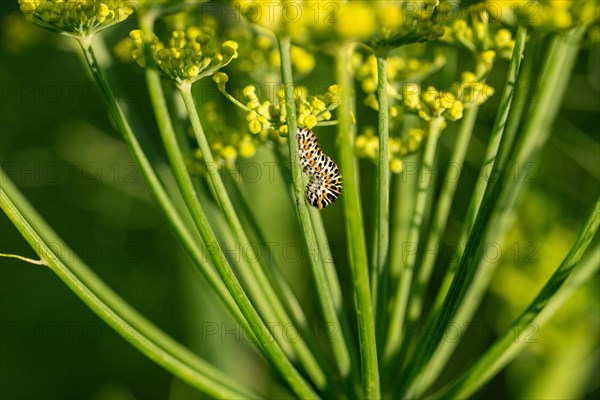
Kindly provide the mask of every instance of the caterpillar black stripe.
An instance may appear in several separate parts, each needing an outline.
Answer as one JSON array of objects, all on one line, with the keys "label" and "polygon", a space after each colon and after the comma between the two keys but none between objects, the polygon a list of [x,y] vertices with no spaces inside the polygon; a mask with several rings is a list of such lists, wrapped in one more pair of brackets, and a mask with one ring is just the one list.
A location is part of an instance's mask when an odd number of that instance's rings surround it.
[{"label": "caterpillar black stripe", "polygon": [[342,190],[342,178],[338,167],[332,160],[332,159],[322,152],[318,144],[317,139],[313,132],[307,128],[298,128],[296,135],[299,147],[299,154],[303,171],[311,177],[306,189],[306,198],[311,205],[317,208],[322,209],[336,201]]}]

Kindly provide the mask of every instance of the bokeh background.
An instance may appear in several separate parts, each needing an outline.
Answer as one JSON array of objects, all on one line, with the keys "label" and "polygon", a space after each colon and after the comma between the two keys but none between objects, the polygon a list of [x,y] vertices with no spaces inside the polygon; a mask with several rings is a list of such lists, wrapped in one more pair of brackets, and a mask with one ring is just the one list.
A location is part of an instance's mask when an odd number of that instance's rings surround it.
[{"label": "bokeh background", "polygon": [[[242,330],[229,319],[181,249],[151,197],[120,136],[108,118],[102,99],[86,70],[74,41],[24,23],[16,1],[1,1],[0,6],[0,160],[5,171],[55,230],[110,286],[158,326],[249,386],[278,393],[276,379],[252,349]],[[0,257],[0,399],[102,399],[201,398],[194,390],[157,367],[99,319],[47,269]],[[600,52],[597,43],[588,42],[582,50],[553,128],[552,137],[539,162],[520,171],[530,177],[516,208],[516,217],[498,257],[499,270],[471,328],[463,331],[464,338],[447,371],[463,370],[504,330],[536,294],[570,248],[591,205],[600,193]],[[476,396],[480,398],[599,398],[600,373],[599,366],[600,283],[596,275],[540,332],[533,326],[530,341],[520,356]],[[253,158],[240,161],[242,170],[259,172],[246,186],[269,241],[275,244],[275,256],[314,320],[319,320],[306,255],[285,190],[286,180],[282,178],[271,152],[261,147]],[[140,69],[109,55],[137,24],[134,17],[103,33],[111,81],[151,156],[165,163]],[[449,223],[439,263],[445,263],[452,254],[450,245],[456,240],[497,106],[497,99],[483,105]],[[335,206],[322,213],[344,289],[350,285],[341,207]],[[0,252],[35,256],[4,214],[0,214]],[[371,232],[374,167],[370,161],[361,160],[362,190],[367,232]],[[325,87],[332,83],[332,65],[327,55],[315,53],[316,68],[298,83]],[[451,124],[442,137],[440,165],[447,161],[457,128]],[[500,89],[507,66],[499,62],[488,81]],[[329,154],[336,155],[332,128],[323,128],[323,146]],[[374,111],[359,109],[359,128],[375,124]],[[226,118],[238,118],[232,106],[225,107]],[[207,96],[222,101],[215,89]],[[249,83],[246,77],[238,76],[239,85]],[[394,176],[394,185],[400,184],[402,178]]]}]

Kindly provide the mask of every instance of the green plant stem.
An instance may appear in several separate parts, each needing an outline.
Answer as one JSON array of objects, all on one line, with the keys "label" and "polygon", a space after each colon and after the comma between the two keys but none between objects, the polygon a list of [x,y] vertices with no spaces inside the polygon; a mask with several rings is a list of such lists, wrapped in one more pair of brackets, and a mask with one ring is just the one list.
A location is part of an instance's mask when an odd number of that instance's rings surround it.
[{"label": "green plant stem", "polygon": [[[385,323],[387,319],[386,305],[387,301],[387,289],[389,246],[389,235],[390,223],[389,219],[390,199],[390,178],[388,145],[389,139],[389,109],[387,89],[387,54],[377,54],[377,72],[378,86],[377,90],[378,100],[378,132],[379,140],[375,198],[375,226],[373,260],[373,264],[371,268],[371,277],[372,295],[375,300],[374,309],[377,341],[383,344],[383,335],[385,331]],[[377,350],[381,351],[381,347]]]},{"label": "green plant stem", "polygon": [[526,344],[527,327],[534,325],[539,328],[546,322],[574,292],[600,269],[600,246],[596,245],[591,257],[585,262],[579,262],[598,229],[600,222],[600,199],[598,199],[593,210],[575,243],[564,260],[534,300],[527,308],[492,346],[474,365],[450,386],[433,397],[446,399],[470,397],[474,392],[493,377],[513,359],[517,356]]},{"label": "green plant stem", "polygon": [[[242,320],[256,338],[259,347],[282,374],[297,394],[310,395],[316,395],[312,389],[303,379],[277,345],[273,343],[271,334],[254,309],[226,260],[213,232],[195,196],[195,189],[190,183],[186,168],[175,135],[169,116],[157,71],[154,68],[154,73],[149,74],[149,87],[154,106],[158,106],[157,116],[161,133],[165,139],[165,146],[173,162],[173,168],[187,205],[204,243],[208,248],[208,252],[235,303],[243,316]],[[150,32],[154,19],[148,15],[140,19],[144,32]],[[260,331],[260,335],[255,334]]]},{"label": "green plant stem", "polygon": [[243,216],[245,221],[249,227],[248,231],[253,239],[260,243],[262,252],[268,256],[270,266],[266,270],[268,279],[273,282],[273,287],[278,293],[288,313],[294,318],[294,322],[300,330],[308,331],[310,328],[307,318],[292,288],[281,272],[281,268],[275,260],[275,256],[267,244],[267,241],[259,222],[251,201],[245,192],[240,177],[241,175],[235,167],[230,167],[226,166],[228,176],[235,193],[236,202],[235,206],[239,214]]},{"label": "green plant stem", "polygon": [[339,372],[344,381],[352,374],[352,366],[347,337],[341,329],[341,324],[338,318],[335,303],[328,283],[321,244],[317,242],[304,194],[304,189],[302,185],[302,172],[299,157],[298,144],[296,138],[297,123],[291,59],[291,39],[287,37],[279,37],[279,49],[281,61],[281,72],[286,98],[286,114],[288,130],[288,144],[291,163],[294,192],[299,220],[305,241],[311,255],[310,262],[322,311],[327,325],[339,327],[340,337],[332,343],[332,348]]},{"label": "green plant stem", "polygon": [[353,283],[354,299],[358,324],[359,344],[361,362],[363,398],[372,400],[380,398],[380,383],[373,311],[370,290],[368,263],[364,233],[358,178],[357,164],[354,154],[354,131],[350,119],[352,108],[353,77],[350,68],[351,63],[352,43],[346,43],[339,46],[336,53],[335,68],[337,81],[342,87],[341,99],[339,107],[338,125],[340,153],[340,167],[344,180],[344,194],[343,198],[345,221]]},{"label": "green plant stem", "polygon": [[[328,244],[328,239],[324,224],[319,210],[313,207],[309,207],[310,216],[317,242],[320,244],[320,249],[322,253],[322,260],[321,267],[325,272],[325,276],[327,280],[326,286],[329,290],[340,324],[339,328],[344,336],[349,339],[349,348],[352,365],[358,365],[358,357],[354,347],[350,345],[352,334],[348,317],[345,312],[341,287],[331,250]],[[273,152],[280,166],[279,171],[281,172],[284,179],[283,172],[287,163],[280,151],[274,150]],[[290,190],[288,190],[288,197],[292,204],[295,208],[296,198],[294,192],[293,182]],[[351,369],[350,381],[357,382],[358,372],[355,367]],[[346,382],[348,386],[352,386],[352,382]]]},{"label": "green plant stem", "polygon": [[[197,112],[191,92],[191,85],[178,85],[190,118],[202,156],[212,190],[236,239],[238,244],[244,248],[244,254],[239,259],[242,266],[238,269],[248,287],[251,294],[259,309],[270,324],[275,322],[282,327],[287,327],[293,324],[281,301],[258,261],[259,259],[245,232],[234,207],[227,193],[220,175],[217,171],[217,164],[214,160]],[[327,377],[302,338],[294,341],[287,340],[283,329],[276,331],[276,337],[280,345],[290,357],[298,358],[315,384],[320,389],[324,389],[327,384]],[[187,199],[189,208],[194,203],[198,203],[194,193]],[[186,189],[182,188],[184,195]],[[199,204],[193,205],[198,208]]]},{"label": "green plant stem", "polygon": [[[455,274],[457,265],[460,258],[460,252],[465,248],[468,237],[471,231],[486,188],[490,178],[487,174],[491,169],[495,160],[503,133],[513,136],[518,128],[527,99],[519,99],[515,98],[511,105],[510,113],[506,123],[506,127],[504,131],[500,130],[493,130],[490,137],[483,159],[483,163],[470,199],[458,242],[455,253],[450,264],[447,269],[434,303],[434,312],[439,311]],[[518,77],[519,87],[519,94],[524,95],[530,86],[530,80],[536,58],[526,55]]]},{"label": "green plant stem", "polygon": [[160,182],[144,152],[136,138],[102,72],[90,43],[80,42],[85,58],[96,81],[100,87],[106,101],[110,114],[129,147],[157,202],[167,218],[169,224],[196,266],[214,289],[229,310],[240,320],[241,314],[236,304],[217,274],[205,260],[205,256],[197,245],[197,241],[187,228],[185,223]]},{"label": "green plant stem", "polygon": [[[416,162],[412,162],[418,154],[413,154],[406,157],[403,161],[403,171],[395,178],[394,206],[392,217],[392,222],[391,243],[389,269],[389,297],[395,297],[395,290],[399,287],[398,283],[402,272],[403,244],[406,242],[416,195],[416,184],[418,180]],[[409,130],[416,127],[419,121],[417,116],[408,114],[404,119],[401,132],[401,140],[407,140]]]},{"label": "green plant stem", "polygon": [[157,176],[133,132],[126,118],[106,80],[98,62],[90,42],[82,40],[80,42],[83,53],[94,78],[99,86],[106,101],[109,113],[123,136],[156,201],[166,217],[169,224],[196,266],[214,289],[227,307],[238,320],[245,320],[227,289],[213,269],[205,260],[205,256],[197,244],[197,240],[187,228],[186,224],[176,209]]},{"label": "green plant stem", "polygon": [[[250,328],[258,339],[258,344],[267,357],[279,371],[298,396],[311,398],[318,396],[299,373],[287,357],[285,353],[273,336],[250,301],[219,246],[216,238],[191,187],[182,187],[183,194],[200,234],[207,245],[214,245],[211,255],[218,271],[240,309],[248,321]],[[195,106],[189,85],[181,84],[179,88],[190,117],[193,128],[196,134],[203,157],[207,166],[216,166],[210,153],[210,149],[202,128]],[[209,176],[209,181],[212,185],[223,210],[227,209],[229,200],[222,182],[214,170]],[[226,220],[231,223],[231,214],[225,213]],[[234,230],[234,235],[245,235],[244,233]],[[258,296],[256,300],[264,302],[265,297]],[[245,237],[244,244],[249,241]],[[308,372],[314,372],[313,368]]]},{"label": "green plant stem", "polygon": [[493,229],[492,214],[496,207],[509,167],[510,156],[516,134],[509,135],[503,134],[506,122],[511,106],[516,82],[525,46],[527,31],[526,27],[519,27],[516,35],[515,46],[510,64],[506,83],[500,101],[499,108],[492,130],[492,139],[498,135],[502,137],[490,176],[490,181],[486,188],[470,235],[464,252],[461,256],[457,268],[457,272],[439,313],[430,319],[429,323],[433,329],[432,334],[424,336],[416,351],[415,358],[416,362],[409,372],[409,387],[405,394],[409,398],[420,396],[439,374],[456,345],[443,339],[444,332],[451,320],[457,321],[457,311],[459,315],[464,308],[472,306],[472,302],[468,300],[468,294],[482,289],[483,285],[477,285],[473,283],[478,270],[477,266],[482,258],[486,243],[490,243],[488,234]]},{"label": "green plant stem", "polygon": [[126,340],[155,362],[174,375],[201,391],[213,397],[225,399],[238,398],[252,398],[258,395],[239,386],[237,382],[194,355],[142,316],[114,292],[87,267],[50,227],[16,188],[4,171],[0,170],[3,184],[0,190],[0,206],[32,248],[50,269],[94,312]]},{"label": "green plant stem", "polygon": [[428,130],[427,139],[421,161],[416,197],[406,243],[404,247],[407,251],[406,258],[403,262],[403,266],[398,289],[392,303],[387,341],[383,361],[388,362],[398,356],[402,344],[404,333],[404,324],[412,280],[419,247],[418,244],[429,198],[435,186],[432,181],[436,153],[441,132],[441,126],[444,121],[443,116],[437,116],[430,121]]},{"label": "green plant stem", "polygon": [[[521,140],[508,168],[521,168],[527,165],[535,165],[540,150],[549,138],[553,121],[557,114],[567,83],[566,76],[570,76],[578,53],[581,39],[585,31],[585,27],[577,27],[566,33],[555,35],[551,40],[538,85],[537,102],[533,103],[519,136]],[[490,185],[501,184],[504,188],[497,205],[497,213],[489,224],[489,231],[482,243],[496,243],[501,241],[509,225],[515,202],[525,183],[525,179],[515,179],[513,174],[498,175],[492,170]],[[497,264],[477,257],[478,264],[475,269],[475,274],[454,317],[454,322],[462,323],[471,319],[482,299]],[[427,367],[427,371],[439,373],[452,353],[457,343],[451,343],[444,341]],[[515,136],[518,124],[512,117],[513,111],[520,115],[523,111],[517,106],[515,110],[511,109],[508,127],[515,127],[514,131],[506,131],[504,136]],[[504,138],[496,163],[498,163],[504,142]],[[485,202],[485,194],[482,203],[482,209]]]},{"label": "green plant stem", "polygon": [[454,197],[464,165],[465,156],[470,143],[479,108],[478,104],[474,106],[466,110],[455,142],[446,175],[439,195],[436,201],[437,206],[431,224],[429,232],[424,248],[425,252],[415,281],[411,292],[407,323],[412,324],[420,317],[427,289],[440,248],[443,234],[445,230]]},{"label": "green plant stem", "polygon": [[0,258],[12,258],[20,260],[31,264],[43,266],[47,266],[46,262],[44,259],[36,260],[26,257],[19,255],[14,254],[0,253]]},{"label": "green plant stem", "polygon": [[[281,272],[281,268],[277,263],[273,254],[269,254],[271,250],[266,244],[267,242],[250,201],[241,184],[237,171],[229,169],[228,173],[238,199],[236,207],[239,205],[239,209],[251,228],[251,233],[258,242],[262,244],[264,254],[268,254],[271,261],[267,271],[269,279],[274,282],[273,286],[282,300],[287,311],[292,317],[299,330],[300,334],[306,339],[307,344],[326,373],[328,374],[329,384],[331,384],[332,376],[330,372],[329,362],[324,356],[323,351],[319,347],[315,340],[314,328],[310,326],[310,324],[298,299],[295,294],[293,289]],[[328,265],[333,263],[330,253],[324,249],[325,253],[324,264],[327,266],[326,273],[329,279],[327,283],[332,285],[332,294],[334,297],[334,301],[339,297],[341,304],[341,289],[336,275],[332,276],[328,276],[332,269],[335,275],[335,267]],[[335,285],[340,293],[335,296],[336,291],[334,289]],[[330,385],[328,389],[335,389]],[[328,242],[327,241],[326,235],[324,243]],[[342,312],[344,308],[339,308]],[[346,332],[350,332],[348,327]],[[342,325],[345,322],[341,320]]]},{"label": "green plant stem", "polygon": [[[538,98],[527,114],[528,118],[523,125],[523,129],[519,136],[521,140],[508,168],[523,168],[528,165],[536,165],[540,150],[547,141],[552,130],[552,124],[560,106],[562,97],[568,83],[564,76],[570,76],[579,50],[580,42],[586,27],[577,27],[564,34],[555,35],[552,39],[538,84]],[[501,242],[512,218],[512,211],[518,195],[523,189],[526,179],[515,179],[514,174],[497,175],[492,171],[490,186],[500,182],[504,189],[498,200],[495,213],[482,243],[496,243]],[[497,263],[476,257],[475,274],[454,317],[454,322],[462,323],[470,320],[480,304],[495,270]],[[451,343],[444,341],[438,350],[426,370],[439,373],[452,353],[457,343]],[[522,107],[511,108],[508,127],[515,130],[507,130],[503,136],[516,136],[518,122],[513,118],[513,114],[522,115]],[[502,142],[498,158],[504,145]],[[485,202],[485,194],[481,208]]]}]

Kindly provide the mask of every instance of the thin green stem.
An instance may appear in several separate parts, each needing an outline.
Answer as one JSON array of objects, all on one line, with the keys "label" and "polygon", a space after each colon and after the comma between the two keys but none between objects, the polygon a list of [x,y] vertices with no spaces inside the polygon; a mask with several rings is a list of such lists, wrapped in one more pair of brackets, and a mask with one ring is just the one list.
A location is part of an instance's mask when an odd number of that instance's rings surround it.
[{"label": "thin green stem", "polygon": [[[269,322],[275,322],[284,327],[291,326],[293,322],[286,310],[258,260],[260,259],[257,255],[247,236],[235,209],[227,193],[220,175],[217,170],[217,164],[214,160],[205,134],[199,118],[189,85],[179,85],[180,90],[202,155],[202,159],[207,172],[209,182],[217,201],[220,205],[226,220],[236,240],[244,250],[244,254],[239,259],[242,266],[238,269],[249,289],[251,295],[258,308]],[[292,341],[286,339],[284,329],[276,332],[278,342],[290,357],[298,358],[315,384],[320,389],[324,389],[327,384],[327,377],[319,364],[303,339]]]},{"label": "thin green stem", "polygon": [[224,85],[217,85],[219,91],[231,102],[236,106],[245,112],[249,112],[252,110],[238,100],[229,93],[226,90],[226,89]]},{"label": "thin green stem", "polygon": [[[489,181],[488,174],[494,163],[498,150],[502,136],[505,131],[507,135],[513,136],[518,128],[526,103],[526,99],[515,99],[511,105],[511,109],[506,124],[506,130],[493,130],[490,137],[483,159],[483,163],[472,193],[464,220],[457,246],[452,261],[448,267],[434,303],[434,312],[439,311],[454,276],[460,257],[460,252],[465,248],[468,237],[471,231],[486,188]],[[519,94],[524,95],[530,86],[530,80],[535,61],[534,57],[526,55],[518,79]]]},{"label": "thin green stem", "polygon": [[[268,255],[271,264],[267,270],[269,280],[274,282],[273,286],[282,300],[287,312],[293,317],[294,322],[321,366],[328,367],[323,369],[328,375],[329,380],[333,379],[330,373],[329,361],[324,356],[315,339],[314,328],[310,326],[308,319],[292,287],[281,272],[281,268],[276,261],[267,242],[250,201],[241,184],[238,172],[230,168],[228,173],[238,199],[236,205],[250,226],[255,239],[261,244],[263,253]],[[324,264],[328,280],[328,284],[331,288],[332,294],[337,308],[339,300],[339,312],[343,312],[341,293],[331,254],[327,246],[324,250]],[[344,320],[340,318],[343,330]],[[327,389],[336,390],[331,385]],[[332,270],[335,276],[329,276]],[[326,235],[324,243],[328,243]],[[348,327],[345,332],[350,332]],[[313,216],[313,221],[317,220]]]},{"label": "thin green stem", "polygon": [[[386,307],[387,301],[387,289],[389,246],[389,235],[390,223],[389,219],[390,199],[390,178],[388,145],[389,137],[389,109],[387,89],[387,54],[378,54],[377,59],[377,72],[378,86],[377,90],[378,100],[378,131],[379,141],[375,198],[375,223],[373,261],[371,272],[372,295],[375,300],[374,309],[377,339],[378,343],[383,343],[383,339],[387,317]],[[377,350],[381,351],[381,347]]]},{"label": "thin green stem", "polygon": [[[551,40],[551,45],[543,66],[538,86],[538,101],[533,103],[522,131],[519,135],[521,142],[517,147],[516,153],[504,169],[504,174],[498,173],[493,169],[502,159],[505,145],[503,138],[490,178],[490,186],[502,186],[504,189],[497,201],[496,212],[488,226],[487,231],[480,243],[496,243],[501,242],[510,222],[515,202],[525,183],[525,179],[515,179],[509,168],[519,168],[529,165],[535,165],[540,149],[547,141],[550,134],[553,121],[557,114],[567,83],[565,76],[570,76],[579,48],[585,27],[577,27],[564,34],[557,34]],[[467,286],[461,302],[452,319],[457,323],[462,323],[470,320],[480,304],[495,270],[497,263],[487,261],[481,257],[482,249],[478,249],[478,254],[473,260],[473,266],[469,272],[472,276],[468,277],[471,283]],[[457,344],[443,340],[425,369],[432,375],[425,381],[427,387],[443,368]],[[516,49],[520,48],[526,34],[520,29],[517,33]],[[505,137],[516,137],[517,129],[503,133]],[[513,117],[513,111],[520,115],[523,110],[511,108],[509,122]],[[481,204],[481,213],[486,205],[487,189]],[[477,219],[472,229],[477,235],[477,223]],[[507,126],[518,126],[517,120]],[[456,276],[461,273],[459,264]],[[492,195],[495,202],[498,195]],[[469,247],[468,243],[466,253]]]},{"label": "thin green stem", "polygon": [[[258,340],[258,344],[267,357],[279,371],[298,396],[311,398],[318,396],[296,369],[286,355],[252,304],[227,261],[222,250],[218,245],[217,239],[206,219],[203,209],[193,191],[193,187],[181,187],[185,199],[197,227],[205,243],[212,248],[210,252],[217,269],[241,311],[249,322],[249,326]],[[194,129],[207,167],[216,165],[212,159],[209,146],[201,126],[189,85],[180,85],[179,87],[191,120]],[[225,189],[217,173],[213,172],[209,175],[218,178],[208,179],[211,183],[223,210],[228,207],[227,201],[231,205],[228,198],[223,197]],[[226,211],[225,215],[231,224],[231,216]],[[234,231],[234,235],[238,237],[244,233]],[[258,296],[256,301],[264,301],[264,297]],[[243,244],[248,242],[247,238],[244,238]]]},{"label": "thin green stem", "polygon": [[433,397],[446,399],[457,398],[467,398],[493,377],[513,359],[518,355],[527,342],[525,338],[528,333],[527,328],[533,325],[539,329],[581,285],[588,281],[600,268],[600,246],[596,245],[589,258],[584,262],[579,262],[597,231],[600,223],[600,199],[598,199],[577,240],[564,260],[534,300],[527,308],[492,346],[472,367],[446,389],[442,389],[440,394]]},{"label": "thin green stem", "polygon": [[328,286],[328,278],[325,271],[322,244],[317,242],[310,215],[304,194],[304,189],[302,185],[302,172],[299,157],[298,144],[296,138],[297,123],[291,59],[291,41],[289,37],[280,37],[279,42],[279,49],[281,61],[281,71],[286,97],[286,116],[289,135],[288,144],[291,163],[294,192],[299,220],[305,241],[311,255],[310,262],[322,311],[326,324],[339,328],[340,337],[332,343],[332,348],[339,372],[343,380],[347,380],[351,375],[352,365],[348,343],[348,339],[342,330],[342,326],[338,318],[335,302],[331,290]]},{"label": "thin green stem", "polygon": [[[343,336],[351,342],[352,334],[348,317],[345,312],[341,287],[334,261],[328,241],[326,230],[320,212],[315,207],[309,207],[310,216],[317,242],[321,244],[320,249],[322,253],[322,261],[321,267],[325,272],[325,276],[327,280],[326,286],[329,290],[340,324],[339,328],[342,332]],[[280,166],[279,169],[285,180],[284,170],[287,163],[280,151],[275,150],[273,152]],[[352,368],[348,381],[346,382],[347,386],[353,386],[350,381],[357,382],[358,374],[357,368]],[[349,348],[352,365],[358,365],[358,360],[357,353],[349,342]],[[288,189],[288,197],[293,207],[295,206],[296,198],[294,192],[293,182],[289,191]]]},{"label": "thin green stem", "polygon": [[353,80],[350,63],[353,46],[350,42],[339,46],[336,53],[335,68],[337,80],[342,88],[341,100],[338,111],[338,125],[340,153],[340,167],[344,180],[344,195],[343,199],[346,231],[349,249],[350,264],[352,273],[354,298],[358,325],[362,378],[362,397],[371,400],[380,398],[380,383],[373,310],[371,298],[369,279],[369,271],[360,198],[357,163],[354,154],[354,130],[351,123]]},{"label": "thin green stem", "polygon": [[[305,395],[314,394],[311,387],[306,383],[276,343],[272,343],[271,333],[254,309],[226,260],[214,233],[198,200],[194,186],[186,167],[168,112],[158,73],[150,62],[146,72],[149,91],[162,137],[176,178],[187,206],[191,213],[195,224],[207,248],[210,256],[224,282],[226,287],[233,297],[243,315],[242,321],[246,321],[257,340],[260,348],[266,353],[267,358],[273,362],[297,393]],[[148,25],[150,21],[143,20],[145,32],[151,32]],[[311,368],[311,372],[321,371],[315,361],[316,368]],[[207,166],[207,171],[213,171],[208,168],[217,164],[212,163]],[[279,343],[288,344],[279,336]]]},{"label": "thin green stem", "polygon": [[0,253],[0,257],[9,258],[19,259],[20,260],[31,264],[43,266],[47,266],[47,264],[45,260],[44,259],[36,260],[26,257],[19,255],[14,254]]},{"label": "thin green stem", "polygon": [[435,159],[441,132],[441,127],[444,120],[442,116],[437,116],[430,121],[428,130],[427,139],[421,161],[418,180],[416,197],[406,243],[403,243],[403,248],[407,250],[400,278],[398,289],[392,303],[387,341],[383,361],[388,362],[398,356],[404,337],[404,325],[408,304],[409,295],[417,257],[422,226],[426,213],[427,205],[435,186],[433,183]]},{"label": "thin green stem", "polygon": [[490,181],[485,190],[479,211],[476,218],[464,252],[459,261],[456,274],[446,298],[439,313],[430,322],[434,332],[423,337],[421,344],[417,346],[415,357],[416,361],[409,372],[409,386],[405,394],[409,398],[420,396],[438,375],[456,344],[443,340],[443,335],[447,326],[460,310],[467,306],[473,306],[465,297],[466,294],[475,290],[480,290],[483,285],[473,285],[473,281],[478,269],[477,267],[483,255],[485,243],[490,243],[488,233],[494,228],[494,223],[490,223],[493,212],[497,204],[509,167],[510,156],[515,137],[514,133],[510,136],[503,133],[511,106],[516,82],[524,50],[527,31],[526,27],[519,27],[516,35],[515,46],[510,64],[506,83],[500,100],[499,109],[492,130],[492,138],[499,134],[502,138],[492,170]]},{"label": "thin green stem", "polygon": [[0,190],[0,206],[32,248],[50,269],[94,312],[126,340],[155,362],[179,378],[212,397],[225,399],[238,398],[253,398],[257,395],[246,389],[239,386],[237,382],[199,358],[171,338],[136,311],[114,292],[87,267],[50,227],[23,196],[4,172],[0,170],[3,184]]},{"label": "thin green stem", "polygon": [[458,185],[466,154],[472,135],[480,106],[476,105],[466,110],[455,142],[449,164],[440,193],[436,201],[437,206],[431,224],[429,232],[424,248],[424,255],[415,281],[412,289],[407,320],[407,324],[412,324],[420,317],[427,289],[440,248],[442,237],[445,230],[456,189]]},{"label": "thin green stem", "polygon": [[[500,181],[504,188],[496,207],[497,211],[489,224],[489,228],[483,243],[496,243],[501,242],[510,222],[515,202],[526,181],[519,175],[514,174],[515,170],[536,164],[540,149],[548,140],[553,122],[560,106],[560,102],[568,82],[564,77],[570,75],[579,50],[579,44],[586,27],[577,27],[564,34],[555,35],[552,39],[549,51],[543,65],[538,87],[538,101],[532,105],[527,119],[519,136],[521,140],[513,157],[509,164],[512,173],[497,176],[492,169],[491,184],[495,184],[494,180]],[[470,320],[480,304],[495,270],[497,263],[487,261],[479,256],[475,259],[477,263],[474,276],[465,294],[461,305],[456,312],[453,321],[460,323]],[[457,343],[443,342],[427,368],[431,372],[440,371],[451,355]],[[504,136],[516,136],[518,121],[513,120],[513,114],[522,115],[522,108],[517,105],[511,113],[507,127],[515,130],[505,132]],[[485,195],[481,207],[484,207]]]},{"label": "thin green stem", "polygon": [[94,78],[99,86],[104,97],[110,114],[126,142],[156,201],[166,217],[169,224],[196,266],[211,285],[227,307],[238,320],[244,320],[236,304],[225,286],[210,265],[205,261],[205,257],[198,245],[196,239],[191,233],[162,185],[134,134],[101,69],[89,40],[85,41],[80,41],[83,53]]}]

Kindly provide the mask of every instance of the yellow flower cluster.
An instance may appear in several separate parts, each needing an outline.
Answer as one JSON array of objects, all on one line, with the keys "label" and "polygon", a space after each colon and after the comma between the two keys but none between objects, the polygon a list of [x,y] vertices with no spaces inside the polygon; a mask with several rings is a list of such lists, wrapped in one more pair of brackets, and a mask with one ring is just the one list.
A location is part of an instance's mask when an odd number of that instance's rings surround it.
[{"label": "yellow flower cluster", "polygon": [[[403,169],[403,164],[402,157],[415,152],[419,149],[425,135],[425,132],[421,129],[412,129],[407,132],[407,136],[404,140],[396,137],[390,137],[388,145],[388,153],[390,169],[392,173],[401,173]],[[375,127],[367,127],[357,137],[355,143],[355,151],[357,156],[363,158],[367,158],[375,162],[378,158],[379,138],[375,133]]]},{"label": "yellow flower cluster", "polygon": [[470,12],[475,14],[475,17],[469,20],[465,19],[457,19],[453,21],[447,26],[443,35],[440,40],[466,49],[473,53],[486,71],[490,71],[496,58],[510,59],[514,48],[514,40],[510,31],[506,29],[497,29],[497,25],[489,25],[490,15],[485,11],[476,12],[477,8],[473,8]]},{"label": "yellow flower cluster", "polygon": [[127,5],[125,1],[115,0],[19,0],[20,9],[25,15],[27,20],[51,31],[80,38],[86,37],[107,27],[123,21],[133,13],[133,9]]},{"label": "yellow flower cluster", "polygon": [[419,1],[395,0],[380,1],[314,0],[283,0],[274,2],[269,0],[242,0],[236,2],[236,9],[250,22],[255,23],[280,35],[291,35],[296,42],[337,42],[350,39],[358,40],[379,47],[393,47],[403,44],[426,40],[441,35],[442,29],[433,23],[432,18],[434,9],[439,4],[439,0],[423,0]]},{"label": "yellow flower cluster", "polygon": [[466,109],[475,105],[480,105],[487,101],[495,92],[494,88],[479,80],[477,76],[473,72],[467,71],[462,74],[462,82],[458,85],[457,96],[461,101]]},{"label": "yellow flower cluster", "polygon": [[554,31],[567,29],[580,24],[587,25],[600,18],[600,4],[594,0],[516,0],[506,1],[486,0],[485,7],[489,12],[492,17],[510,25],[522,24],[543,31]]},{"label": "yellow flower cluster", "polygon": [[[396,98],[402,82],[416,82],[421,81],[442,67],[446,63],[446,58],[440,53],[435,55],[433,61],[427,60],[422,55],[418,55],[416,51],[408,51],[401,55],[394,54],[387,57],[387,61],[388,95]],[[356,79],[360,81],[363,91],[367,94],[364,104],[377,111],[379,108],[378,100],[376,95],[378,78],[377,75],[377,63],[375,55],[370,55],[364,60],[358,53],[355,62],[357,66],[355,75]],[[399,113],[397,106],[392,105],[390,110],[392,118]]]},{"label": "yellow flower cluster", "polygon": [[[166,47],[153,33],[152,37],[151,48],[154,61],[166,75],[178,84],[190,84],[204,77],[212,75],[238,56],[237,50],[238,44],[233,41],[226,41],[222,43],[220,52],[215,51],[210,43],[214,35],[214,30],[209,27],[190,27],[185,31],[176,30],[172,32]],[[144,47],[142,34],[141,30],[134,30],[130,34],[135,46],[131,54],[138,64],[144,66]]]},{"label": "yellow flower cluster", "polygon": [[423,93],[419,84],[413,83],[404,84],[403,91],[403,103],[406,108],[417,113],[420,118],[427,121],[439,116],[443,116],[445,120],[455,121],[461,119],[463,115],[463,104],[454,94],[444,91],[439,91],[430,85]]},{"label": "yellow flower cluster", "polygon": [[[243,94],[247,101],[246,106],[249,110],[247,118],[249,131],[263,139],[270,137],[288,137],[288,127],[286,123],[286,101],[283,87],[278,90],[276,103],[265,101],[261,102],[256,92],[257,88],[251,84],[243,89]],[[339,104],[339,98],[341,89],[339,85],[330,85],[324,95],[309,96],[306,87],[295,87],[294,90],[297,113],[297,126],[313,127],[321,121],[329,121],[332,117],[332,112]]]}]

